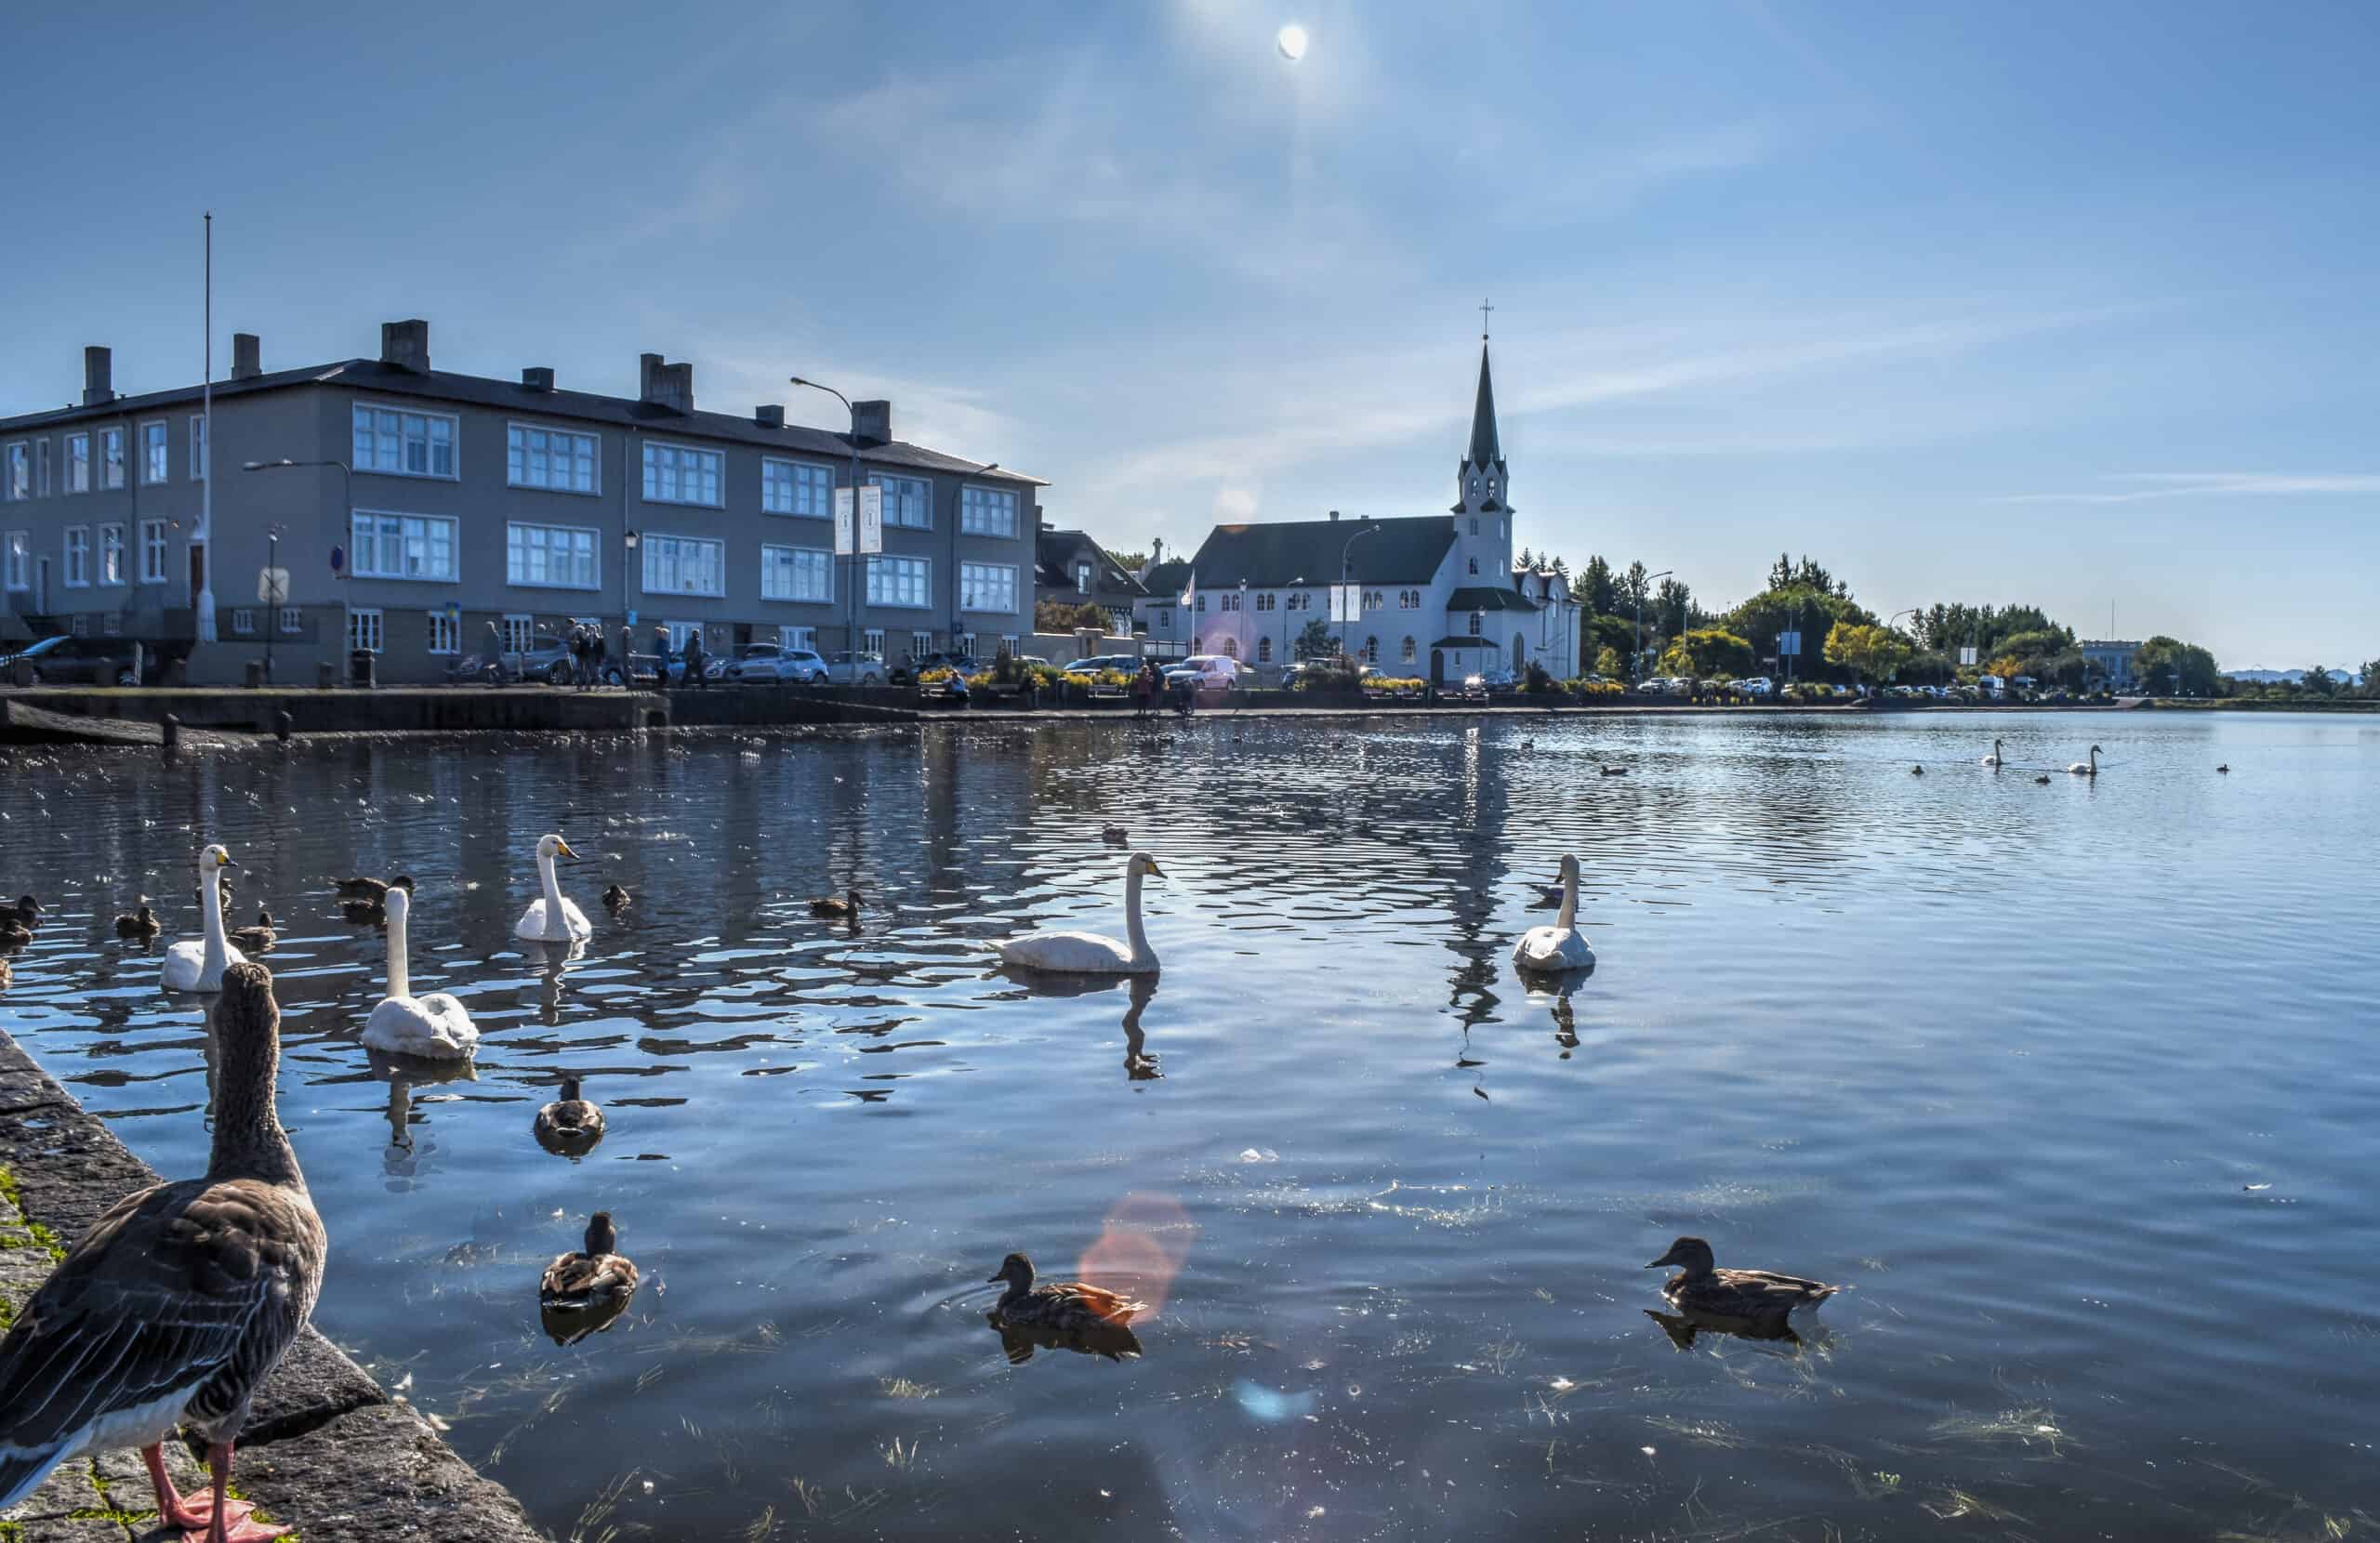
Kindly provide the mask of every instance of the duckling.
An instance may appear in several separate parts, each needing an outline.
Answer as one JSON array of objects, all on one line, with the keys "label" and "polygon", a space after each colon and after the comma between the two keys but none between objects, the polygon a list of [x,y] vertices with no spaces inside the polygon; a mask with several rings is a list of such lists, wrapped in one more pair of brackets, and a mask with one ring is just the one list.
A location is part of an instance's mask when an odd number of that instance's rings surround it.
[{"label": "duckling", "polygon": [[351,877],[334,880],[337,893],[342,900],[367,902],[377,905],[385,903],[387,892],[393,887],[403,889],[410,895],[415,891],[415,882],[408,875],[400,875],[392,879],[386,880],[366,877]]},{"label": "duckling", "polygon": [[259,907],[257,925],[233,930],[229,934],[230,942],[245,952],[253,953],[270,950],[276,940],[274,925],[268,909]]},{"label": "duckling", "polygon": [[1600,774],[1606,777],[1627,775],[1629,769],[1623,766],[1603,765],[1600,769]]},{"label": "duckling", "polygon": [[1918,776],[1924,776],[1924,770],[1922,764],[1913,764],[1911,769],[1911,774]]},{"label": "duckling", "polygon": [[2230,771],[2228,762],[2219,764],[2215,770],[2220,774],[2228,774]]},{"label": "duckling", "polygon": [[115,918],[115,931],[120,938],[147,940],[155,938],[162,930],[162,924],[145,900],[139,905],[136,913],[121,914]]},{"label": "duckling", "polygon": [[608,910],[616,913],[628,907],[631,903],[632,897],[630,891],[615,880],[606,888],[602,896],[602,902]]},{"label": "duckling", "polygon": [[1673,1306],[1712,1319],[1750,1325],[1781,1323],[1795,1309],[1818,1304],[1840,1290],[1840,1286],[1762,1271],[1716,1270],[1711,1246],[1699,1237],[1683,1236],[1675,1239],[1667,1252],[1645,1267],[1648,1269],[1677,1265],[1683,1270],[1665,1284],[1662,1294]]},{"label": "duckling", "polygon": [[2050,776],[2044,773],[2037,775],[2033,780],[2036,785],[2046,785],[2050,784],[2051,780]]},{"label": "duckling", "polygon": [[847,890],[845,898],[824,897],[813,898],[808,903],[811,914],[817,917],[840,919],[856,917],[866,901],[863,895],[855,887]]},{"label": "duckling", "polygon": [[535,1117],[533,1131],[538,1142],[549,1150],[576,1155],[599,1143],[605,1131],[605,1118],[600,1106],[581,1097],[581,1079],[574,1075],[562,1078],[560,1099],[543,1105]]},{"label": "duckling", "polygon": [[1104,841],[1115,845],[1130,845],[1130,837],[1128,828],[1113,823],[1102,825],[1101,835]]},{"label": "duckling", "polygon": [[1134,1313],[1147,1310],[1145,1304],[1080,1282],[1057,1282],[1037,1286],[1035,1268],[1027,1256],[1013,1252],[1006,1256],[998,1273],[988,1278],[987,1284],[1006,1283],[1007,1290],[989,1312],[996,1324],[1062,1330],[1101,1325],[1126,1325]]},{"label": "duckling", "polygon": [[617,1235],[610,1212],[597,1211],[590,1217],[581,1251],[561,1253],[548,1265],[540,1283],[540,1307],[549,1311],[587,1311],[605,1308],[635,1293],[640,1277],[634,1262],[615,1252]]}]

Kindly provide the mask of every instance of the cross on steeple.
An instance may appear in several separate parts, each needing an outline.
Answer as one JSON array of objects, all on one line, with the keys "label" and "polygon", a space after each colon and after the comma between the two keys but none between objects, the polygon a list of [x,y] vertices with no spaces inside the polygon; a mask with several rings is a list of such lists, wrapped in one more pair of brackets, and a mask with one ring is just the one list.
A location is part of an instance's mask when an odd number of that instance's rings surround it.
[{"label": "cross on steeple", "polygon": [[1494,309],[1484,297],[1480,307],[1483,316],[1483,330],[1482,335],[1483,342],[1488,340],[1488,313]]}]

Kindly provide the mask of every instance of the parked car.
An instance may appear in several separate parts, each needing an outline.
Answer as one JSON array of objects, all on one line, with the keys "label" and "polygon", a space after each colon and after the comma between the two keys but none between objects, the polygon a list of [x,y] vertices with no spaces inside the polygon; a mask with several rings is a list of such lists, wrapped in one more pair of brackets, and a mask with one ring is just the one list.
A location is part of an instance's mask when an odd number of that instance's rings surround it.
[{"label": "parked car", "polygon": [[1087,657],[1065,666],[1063,673],[1069,676],[1094,677],[1101,673],[1111,670],[1129,675],[1136,673],[1143,662],[1139,656],[1125,654]]},{"label": "parked car", "polygon": [[1165,684],[1170,688],[1187,683],[1205,691],[1232,691],[1238,685],[1239,666],[1237,661],[1226,655],[1193,655],[1163,672]]},{"label": "parked car", "polygon": [[887,679],[892,684],[908,684],[924,672],[949,668],[964,678],[981,673],[984,667],[970,654],[934,651],[919,658],[908,658],[890,664]]},{"label": "parked car", "polygon": [[1772,678],[1755,676],[1738,682],[1738,688],[1747,694],[1758,697],[1773,695],[1776,688]]},{"label": "parked car", "polygon": [[1672,689],[1672,682],[1665,679],[1654,676],[1639,682],[1635,689],[1639,694],[1657,695],[1669,693]]},{"label": "parked car", "polygon": [[1461,688],[1463,694],[1479,699],[1513,694],[1519,688],[1519,678],[1510,669],[1497,666],[1466,675]]},{"label": "parked car", "polygon": [[15,668],[20,659],[29,666],[33,684],[78,684],[134,686],[130,641],[120,639],[92,639],[56,635],[37,640],[16,652],[0,656],[0,684],[13,681]]},{"label": "parked car", "polygon": [[888,676],[886,664],[881,654],[841,651],[826,658],[827,679],[834,684],[875,686],[883,683]]},{"label": "parked car", "polygon": [[829,678],[826,661],[813,650],[788,649],[774,643],[750,643],[738,646],[735,657],[723,665],[717,678],[728,683],[782,683],[822,684]]}]

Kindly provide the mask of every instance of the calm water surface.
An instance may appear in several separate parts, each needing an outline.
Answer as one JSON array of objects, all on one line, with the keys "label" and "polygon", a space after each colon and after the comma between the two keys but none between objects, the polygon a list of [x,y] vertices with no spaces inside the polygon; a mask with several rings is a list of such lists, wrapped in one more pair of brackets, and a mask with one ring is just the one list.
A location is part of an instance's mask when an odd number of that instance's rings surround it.
[{"label": "calm water surface", "polygon": [[[0,786],[1,889],[34,888],[53,908],[0,1020],[155,1167],[189,1174],[205,1161],[206,1024],[109,925],[146,892],[189,937],[195,846],[222,839],[243,864],[236,920],[270,904],[286,1042],[282,1103],[335,1245],[318,1324],[403,1391],[559,1536],[1072,1537],[2317,1536],[2370,1516],[2380,1431],[2380,1308],[2374,1308],[2375,1010],[2365,942],[2379,913],[2380,725],[2347,718],[1945,715],[1871,720],[1681,719],[1321,725],[1203,717],[1168,741],[1119,725],[727,740],[362,744],[195,759],[20,756]],[[415,875],[414,987],[463,996],[485,1035],[473,1081],[391,1082],[356,1042],[384,968],[377,934],[339,921],[328,875]],[[982,1317],[1009,1249],[1064,1272],[1106,1261],[1163,1302],[1122,1363],[1049,1348],[1015,1365]],[[1848,1283],[1801,1346],[1665,1332],[1651,1259],[1680,1232],[1712,1237],[1721,1259]],[[1098,834],[1120,821],[1170,876],[1148,889],[1158,985],[1056,992],[992,972],[982,941],[1051,920],[1119,929],[1120,856]],[[614,1210],[647,1285],[612,1330],[562,1349],[538,1331],[536,1277],[598,1207]],[[1506,958],[1565,850],[1582,857],[1597,970],[1565,997],[1527,990]],[[599,920],[582,954],[550,959],[509,938],[548,829],[586,856],[564,884]],[[539,1151],[530,1119],[566,1071],[608,1108],[609,1137],[582,1162]],[[808,917],[805,899],[855,883],[878,903],[856,934]],[[2098,742],[2105,773],[2034,784]],[[620,921],[594,903],[614,877],[637,895]],[[1977,766],[1996,732],[2023,772]]]}]

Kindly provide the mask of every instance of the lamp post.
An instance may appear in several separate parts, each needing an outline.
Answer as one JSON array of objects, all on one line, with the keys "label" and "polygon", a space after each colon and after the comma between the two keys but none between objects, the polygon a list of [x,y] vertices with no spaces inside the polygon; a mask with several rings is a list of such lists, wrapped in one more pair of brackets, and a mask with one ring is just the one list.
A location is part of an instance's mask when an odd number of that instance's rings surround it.
[{"label": "lamp post", "polygon": [[1639,590],[1635,596],[1635,640],[1632,661],[1632,685],[1636,676],[1642,674],[1642,612],[1645,594],[1654,580],[1673,575],[1674,570],[1666,570],[1646,576],[1645,589]]},{"label": "lamp post", "polygon": [[[623,626],[620,668],[622,689],[628,692],[634,689],[632,659],[635,646],[635,623],[630,619],[627,602],[628,572],[635,564],[641,543],[641,532],[632,528],[624,529],[625,558],[622,565],[621,583]],[[656,658],[656,689],[667,686],[666,661]]]},{"label": "lamp post", "polygon": [[1253,647],[1250,639],[1248,602],[1250,586],[1247,577],[1238,580],[1239,613],[1236,631],[1239,653],[1252,665]]},{"label": "lamp post", "polygon": [[[268,565],[272,599],[268,606],[265,679],[272,681],[273,640],[279,629],[281,600],[276,548],[284,527],[277,522],[269,527],[269,557]],[[243,471],[251,473],[277,469],[337,468],[342,474],[343,501],[348,512],[351,539],[352,497],[351,467],[342,459],[299,460],[285,457],[268,461],[243,462]],[[208,568],[210,582],[214,567],[210,551]]]},{"label": "lamp post", "polygon": [[[853,568],[847,582],[849,589],[846,648],[855,660],[860,649],[856,622],[859,586],[864,573],[865,556],[859,552],[859,493],[861,475],[859,431],[855,408],[845,394],[831,387],[796,376],[788,378],[792,386],[817,389],[833,396],[844,405],[852,422],[849,438],[851,449],[850,483],[853,510]],[[954,635],[958,619],[954,610],[952,621]]]},{"label": "lamp post", "polygon": [[[1288,596],[1284,596],[1281,607],[1283,625],[1282,653],[1282,665],[1285,672],[1289,665],[1295,663],[1289,628],[1289,606],[1286,602]],[[1291,578],[1289,594],[1298,593],[1305,582],[1304,576],[1301,574]]]},{"label": "lamp post", "polygon": [[[1341,601],[1343,606],[1344,591],[1349,583],[1349,558],[1354,543],[1380,529],[1367,515],[1362,521],[1363,526],[1342,545],[1342,567],[1340,592]],[[1351,653],[1350,628],[1352,615],[1342,618],[1342,655],[1343,659]],[[1351,613],[1355,608],[1346,608]]]}]

